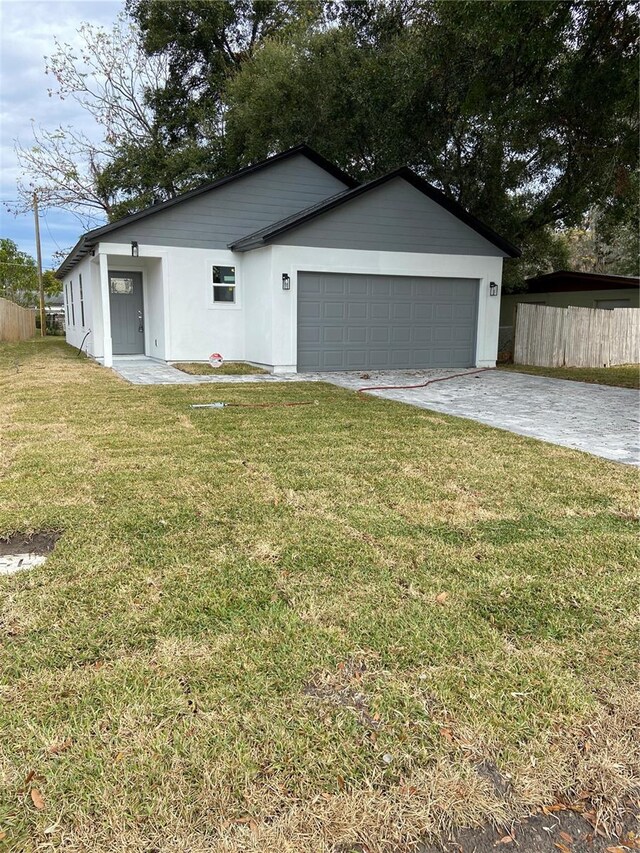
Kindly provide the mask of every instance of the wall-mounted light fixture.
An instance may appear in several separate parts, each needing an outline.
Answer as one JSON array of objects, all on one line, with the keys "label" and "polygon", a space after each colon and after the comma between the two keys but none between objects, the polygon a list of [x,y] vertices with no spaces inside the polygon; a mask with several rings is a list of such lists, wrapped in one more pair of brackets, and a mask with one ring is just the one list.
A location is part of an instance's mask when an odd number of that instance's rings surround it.
[{"label": "wall-mounted light fixture", "polygon": [[138,242],[136,241],[131,241],[131,253],[132,257],[138,257],[139,255],[139,251]]},{"label": "wall-mounted light fixture", "polygon": [[490,296],[497,296],[498,294],[498,288],[499,290],[497,283],[493,282],[490,282],[489,286],[489,290]]},{"label": "wall-mounted light fixture", "polygon": [[283,272],[282,277],[282,289],[286,291],[290,290],[291,284],[291,282],[289,274]]}]

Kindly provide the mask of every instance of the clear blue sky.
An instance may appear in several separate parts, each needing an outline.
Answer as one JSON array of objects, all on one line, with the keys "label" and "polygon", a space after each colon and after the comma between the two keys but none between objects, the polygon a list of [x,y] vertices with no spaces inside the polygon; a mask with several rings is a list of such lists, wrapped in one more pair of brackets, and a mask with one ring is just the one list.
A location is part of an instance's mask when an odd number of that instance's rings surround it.
[{"label": "clear blue sky", "polygon": [[[4,202],[17,199],[16,181],[20,172],[14,150],[15,139],[19,139],[23,146],[28,146],[32,138],[31,120],[44,127],[53,128],[61,124],[82,128],[90,137],[98,133],[93,121],[70,98],[62,102],[47,95],[53,81],[45,73],[45,57],[54,51],[54,36],[72,45],[77,44],[77,29],[84,20],[110,27],[124,3],[108,0],[0,0],[0,201],[0,236],[14,240],[20,248],[35,257],[34,219],[31,214],[15,216],[7,212]],[[43,248],[43,264],[45,269],[54,266],[51,256],[56,249],[70,248],[76,241],[83,229],[75,216],[62,210],[49,210],[41,218],[41,236]]]}]

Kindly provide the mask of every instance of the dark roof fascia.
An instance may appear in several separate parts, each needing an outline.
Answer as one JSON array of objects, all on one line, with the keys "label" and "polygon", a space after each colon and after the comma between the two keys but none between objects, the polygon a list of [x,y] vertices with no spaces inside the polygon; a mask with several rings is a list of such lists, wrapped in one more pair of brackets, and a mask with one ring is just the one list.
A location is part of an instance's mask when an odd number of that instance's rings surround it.
[{"label": "dark roof fascia", "polygon": [[510,257],[519,257],[521,253],[519,249],[469,213],[458,203],[434,187],[407,167],[402,167],[381,177],[334,196],[295,215],[279,221],[268,227],[229,244],[229,249],[242,251],[265,244],[278,236],[311,220],[395,178],[402,178],[474,230]]},{"label": "dark roof fascia", "polygon": [[527,292],[532,293],[557,292],[575,292],[580,290],[633,289],[640,287],[640,278],[573,271],[556,271],[551,273],[530,278],[525,280],[527,287]]},{"label": "dark roof fascia", "polygon": [[275,163],[288,159],[296,155],[301,154],[350,188],[358,187],[358,182],[304,143],[303,143],[239,170],[228,175],[162,202],[85,233],[59,267],[55,274],[57,278],[62,278],[66,272],[72,268],[79,258],[74,255],[84,242],[91,249],[100,237],[137,221],[225,185]]}]

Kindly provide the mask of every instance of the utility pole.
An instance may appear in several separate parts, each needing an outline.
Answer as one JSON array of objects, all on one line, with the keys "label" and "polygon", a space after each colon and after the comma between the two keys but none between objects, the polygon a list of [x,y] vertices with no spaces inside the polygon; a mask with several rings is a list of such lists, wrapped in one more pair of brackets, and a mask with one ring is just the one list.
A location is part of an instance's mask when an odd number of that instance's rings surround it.
[{"label": "utility pole", "polygon": [[39,291],[40,319],[41,336],[44,337],[46,333],[45,307],[42,268],[42,260],[39,221],[37,193],[34,191],[33,196],[33,200],[35,224],[36,250],[37,256],[37,268]]}]

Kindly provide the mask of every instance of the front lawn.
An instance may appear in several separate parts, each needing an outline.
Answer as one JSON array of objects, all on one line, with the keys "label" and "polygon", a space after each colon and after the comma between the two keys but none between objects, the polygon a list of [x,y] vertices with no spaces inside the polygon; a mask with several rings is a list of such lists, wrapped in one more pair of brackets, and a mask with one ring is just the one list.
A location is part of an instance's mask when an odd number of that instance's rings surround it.
[{"label": "front lawn", "polygon": [[525,373],[559,379],[565,379],[590,383],[640,389],[640,365],[625,365],[606,368],[582,368],[570,367],[554,368],[520,365],[499,365],[499,369]]},{"label": "front lawn", "polygon": [[608,822],[640,781],[637,470],[458,419],[316,383],[216,385],[214,399],[240,403],[314,402],[300,407],[189,409],[190,404],[211,401],[211,386],[132,386],[54,339],[0,347],[0,537],[18,531],[63,532],[45,565],[0,578],[1,681],[0,728],[0,837],[10,851],[180,851],[184,853],[341,853],[409,850],[414,839],[473,822],[502,821],[562,802]]},{"label": "front lawn", "polygon": [[182,371],[191,375],[255,375],[264,374],[269,372],[261,368],[242,362],[225,362],[219,367],[214,367],[208,363],[202,362],[176,362],[172,366]]}]

